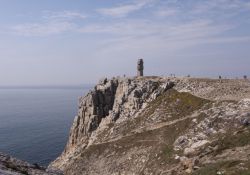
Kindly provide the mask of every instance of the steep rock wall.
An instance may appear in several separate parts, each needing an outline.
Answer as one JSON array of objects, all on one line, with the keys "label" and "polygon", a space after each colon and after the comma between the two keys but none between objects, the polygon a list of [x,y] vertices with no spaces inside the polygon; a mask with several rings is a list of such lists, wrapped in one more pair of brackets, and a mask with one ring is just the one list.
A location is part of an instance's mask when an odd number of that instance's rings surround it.
[{"label": "steep rock wall", "polygon": [[153,100],[162,93],[168,89],[172,88],[175,84],[165,79],[153,78],[150,80],[142,78],[116,78],[109,80],[105,79],[101,81],[98,85],[85,96],[80,98],[79,103],[79,107],[78,114],[75,118],[73,124],[71,128],[70,135],[67,145],[64,151],[61,156],[50,165],[50,168],[56,167],[62,170],[76,157],[85,149],[92,144],[98,141],[97,136],[99,131],[105,129],[108,125],[116,122],[120,122],[136,116],[142,109],[146,107],[149,102]]}]

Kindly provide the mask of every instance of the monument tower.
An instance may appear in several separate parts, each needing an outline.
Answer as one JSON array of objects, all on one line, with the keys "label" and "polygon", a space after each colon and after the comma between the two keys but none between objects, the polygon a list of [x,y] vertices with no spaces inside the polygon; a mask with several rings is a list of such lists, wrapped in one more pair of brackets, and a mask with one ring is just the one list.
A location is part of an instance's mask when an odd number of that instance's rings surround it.
[{"label": "monument tower", "polygon": [[138,59],[137,66],[137,76],[143,76],[144,65],[142,64],[144,64],[143,59]]}]

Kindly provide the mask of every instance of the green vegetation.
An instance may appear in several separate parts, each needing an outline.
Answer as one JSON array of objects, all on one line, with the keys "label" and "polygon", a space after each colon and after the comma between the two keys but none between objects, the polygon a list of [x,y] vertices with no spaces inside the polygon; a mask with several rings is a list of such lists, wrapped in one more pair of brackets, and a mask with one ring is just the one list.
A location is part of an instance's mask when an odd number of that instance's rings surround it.
[{"label": "green vegetation", "polygon": [[[221,172],[223,175],[226,171],[227,173],[225,174],[229,175],[229,170],[233,171],[230,169],[235,169],[235,165],[239,164],[241,162],[237,161],[222,161],[224,162],[220,162],[213,164],[209,164],[204,167],[193,173],[193,175],[215,175],[218,173],[216,172]],[[232,175],[231,172],[230,174]]]},{"label": "green vegetation", "polygon": [[176,151],[174,150],[172,145],[170,146],[168,145],[164,147],[163,152],[164,156],[165,160],[164,158],[165,161],[168,165],[175,164],[179,162],[180,161],[175,159],[175,155],[180,155],[181,153],[180,151]]},{"label": "green vegetation", "polygon": [[[166,92],[160,96],[155,100],[151,102],[143,115],[145,116],[149,116],[153,114],[156,110],[162,111],[164,115],[165,114],[172,116],[175,119],[183,117],[191,114],[195,111],[201,109],[204,105],[209,103],[211,101],[197,97],[189,93],[183,92],[179,92],[173,89],[171,89]],[[169,119],[164,119],[167,120]]]},{"label": "green vegetation", "polygon": [[242,130],[235,132],[235,134],[231,132],[227,133],[225,136],[221,137],[214,143],[212,144],[217,145],[218,145],[218,149],[216,150],[215,154],[218,154],[222,152],[223,150],[236,147],[240,147],[245,146],[249,144],[250,144],[250,135],[249,128],[245,130]]},{"label": "green vegetation", "polygon": [[[223,161],[212,164],[209,164],[193,173],[193,175],[215,175],[219,172],[223,175],[250,175],[250,171],[249,169],[250,163],[249,161],[245,162],[240,161],[236,161],[230,160],[232,161]],[[239,169],[240,165],[240,164],[244,164],[245,169]]]},{"label": "green vegetation", "polygon": [[167,159],[168,157],[168,159],[171,158],[172,158],[173,154],[174,151],[172,147],[166,146],[164,150],[164,153]]},{"label": "green vegetation", "polygon": [[[217,174],[218,171],[222,172],[222,174],[231,175],[250,175],[250,161],[232,160],[228,161],[223,161],[211,164],[208,164],[203,167],[195,172],[193,175],[210,175]],[[238,147],[242,147],[250,144],[250,128],[246,128],[241,130],[235,131],[231,131],[225,135],[221,136],[220,135],[217,141],[213,142],[211,146],[218,146],[218,147],[213,154],[216,155],[227,149],[232,149]],[[245,168],[239,168],[240,166]]]}]

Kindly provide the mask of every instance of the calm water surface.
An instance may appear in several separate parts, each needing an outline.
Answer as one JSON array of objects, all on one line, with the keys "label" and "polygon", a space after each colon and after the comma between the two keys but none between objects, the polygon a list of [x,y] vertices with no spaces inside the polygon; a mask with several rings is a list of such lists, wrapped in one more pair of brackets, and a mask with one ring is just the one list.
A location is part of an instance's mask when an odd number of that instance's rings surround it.
[{"label": "calm water surface", "polygon": [[72,124],[74,117],[77,113],[78,102],[78,98],[86,93],[91,88],[86,87],[84,88],[68,88],[52,89],[46,88],[38,89],[0,89],[0,151],[11,155],[31,163],[37,163],[46,166],[58,156],[63,150],[68,138],[70,128]]}]

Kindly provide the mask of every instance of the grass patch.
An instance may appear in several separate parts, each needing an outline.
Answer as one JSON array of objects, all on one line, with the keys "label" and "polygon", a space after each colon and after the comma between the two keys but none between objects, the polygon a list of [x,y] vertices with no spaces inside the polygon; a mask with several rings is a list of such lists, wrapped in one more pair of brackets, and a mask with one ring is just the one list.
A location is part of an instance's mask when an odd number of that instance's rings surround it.
[{"label": "grass patch", "polygon": [[249,128],[246,130],[238,131],[237,135],[232,132],[230,132],[225,135],[221,137],[215,142],[213,143],[214,147],[216,145],[218,145],[218,149],[215,152],[215,154],[220,154],[223,150],[232,148],[236,147],[240,147],[245,146],[250,144],[250,135]]},{"label": "grass patch", "polygon": [[164,154],[167,159],[172,158],[173,154],[174,151],[172,147],[166,146],[163,152],[164,152]]},{"label": "grass patch", "polygon": [[203,167],[192,174],[195,175],[216,175],[219,171],[223,173],[224,174],[225,174],[229,175],[229,171],[231,175],[231,173],[234,173],[235,166],[239,164],[241,162],[237,161],[221,161],[223,162],[219,162],[214,164],[208,164],[204,167]]},{"label": "grass patch", "polygon": [[165,146],[164,150],[163,148],[164,159],[165,157],[165,162],[170,165],[171,164],[175,164],[179,162],[179,160],[176,160],[174,156],[177,154],[178,155],[182,152],[178,151],[175,151],[173,148],[173,146]]},{"label": "grass patch", "polygon": [[[223,161],[212,164],[208,164],[200,169],[193,173],[193,175],[216,175],[218,171],[225,175],[250,175],[250,171],[249,169],[250,163],[249,161],[245,162],[239,161],[235,161],[231,160],[233,161]],[[243,163],[245,168],[246,169],[239,169],[240,163]]]},{"label": "grass patch", "polygon": [[[143,114],[145,116],[149,116],[156,112],[156,110],[160,110],[163,114],[170,115],[175,119],[183,117],[191,114],[195,111],[201,109],[204,105],[209,103],[210,101],[209,100],[200,98],[193,95],[189,93],[183,92],[179,92],[173,89],[171,89],[166,92],[150,103]],[[166,119],[164,120],[168,120],[170,119]]]}]

